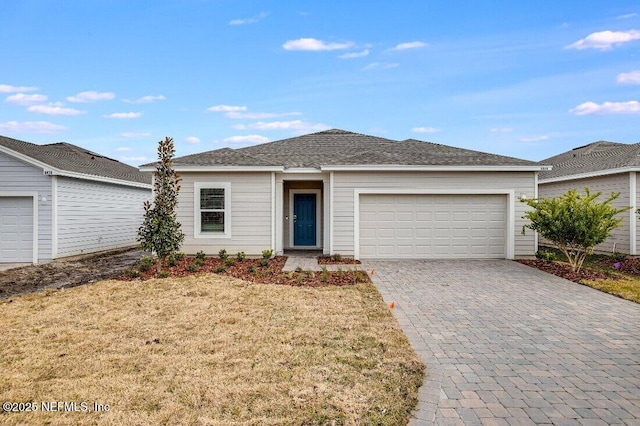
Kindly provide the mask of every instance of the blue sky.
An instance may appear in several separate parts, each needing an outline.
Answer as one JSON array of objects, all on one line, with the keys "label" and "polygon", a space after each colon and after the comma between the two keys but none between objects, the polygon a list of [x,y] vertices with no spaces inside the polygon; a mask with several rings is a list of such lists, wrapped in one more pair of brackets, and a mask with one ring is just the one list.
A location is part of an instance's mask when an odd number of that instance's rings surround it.
[{"label": "blue sky", "polygon": [[156,159],[157,140],[173,136],[178,156],[225,147],[241,147],[331,128],[337,128],[399,140],[412,138],[534,160],[538,160],[596,140],[640,143],[640,4],[636,1],[386,1],[237,1],[233,0],[93,1],[4,1],[0,20],[0,134],[36,143],[69,142],[135,165]]}]

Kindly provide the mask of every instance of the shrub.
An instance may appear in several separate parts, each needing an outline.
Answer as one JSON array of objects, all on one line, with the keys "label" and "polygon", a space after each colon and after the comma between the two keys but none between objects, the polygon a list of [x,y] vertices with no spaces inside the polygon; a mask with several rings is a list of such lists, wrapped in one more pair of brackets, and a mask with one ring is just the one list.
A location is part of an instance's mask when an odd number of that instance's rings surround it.
[{"label": "shrub", "polygon": [[627,257],[628,256],[624,253],[620,252],[614,252],[611,257],[615,262],[620,262],[626,259]]},{"label": "shrub", "polygon": [[200,251],[196,253],[196,259],[202,260],[204,261],[206,257],[206,254],[202,251]]},{"label": "shrub", "polygon": [[331,255],[331,259],[335,262],[338,262],[342,260],[342,256],[338,253],[333,253],[335,254]]},{"label": "shrub", "polygon": [[226,272],[226,267],[222,265],[218,266],[215,270],[216,273],[222,273]]},{"label": "shrub", "polygon": [[157,275],[157,277],[163,279],[168,278],[170,274],[169,273],[168,271],[160,271]]},{"label": "shrub", "polygon": [[246,256],[244,251],[243,251],[236,253],[236,259],[241,262],[241,261],[245,260]]},{"label": "shrub", "polygon": [[267,260],[271,258],[273,254],[273,250],[269,249],[267,249],[262,251],[262,255],[263,259],[267,259]]},{"label": "shrub", "polygon": [[140,277],[140,275],[138,271],[132,268],[128,268],[124,270],[124,275],[130,278],[136,278]]},{"label": "shrub", "polygon": [[267,258],[263,258],[259,260],[259,265],[264,267],[269,265],[269,259]]},{"label": "shrub", "polygon": [[354,270],[354,281],[357,283],[365,283],[369,281],[369,278],[365,271],[356,270],[355,272]]},{"label": "shrub", "polygon": [[199,258],[196,258],[193,262],[192,264],[198,267],[200,267],[204,265],[204,260]]},{"label": "shrub", "polygon": [[199,268],[195,263],[195,262],[188,265],[187,268],[188,271],[194,273],[192,272],[196,272],[200,269]]},{"label": "shrub", "polygon": [[249,265],[247,269],[249,273],[256,273],[257,271],[257,267],[256,269],[255,265]]},{"label": "shrub", "polygon": [[218,251],[218,256],[222,261],[226,261],[229,257],[229,256],[227,253],[226,249],[220,249],[219,253]]},{"label": "shrub", "polygon": [[542,249],[539,249],[536,253],[536,257],[537,259],[549,262],[555,261],[557,257],[555,253],[551,251]]},{"label": "shrub", "polygon": [[297,268],[296,266],[295,272],[299,272],[297,273],[303,272],[303,270],[299,265]]},{"label": "shrub", "polygon": [[330,275],[326,267],[322,267],[321,277],[321,281],[326,284],[329,280]]},{"label": "shrub", "polygon": [[632,207],[618,209],[612,205],[613,201],[619,197],[619,193],[611,193],[610,197],[602,202],[596,200],[602,192],[592,193],[586,187],[584,196],[573,189],[559,197],[542,199],[520,199],[534,209],[525,213],[523,217],[531,222],[523,226],[522,233],[527,228],[539,232],[542,237],[552,242],[567,258],[574,272],[580,271],[587,255],[593,253],[594,247],[607,239],[610,235],[612,230],[620,227],[621,218],[615,218],[620,213],[628,210]]},{"label": "shrub", "polygon": [[143,255],[140,261],[140,265],[139,267],[140,271],[145,272],[150,270],[154,263],[154,259],[150,256]]},{"label": "shrub", "polygon": [[308,269],[304,271],[305,275],[308,277],[313,277],[314,273],[309,269]]},{"label": "shrub", "polygon": [[231,266],[235,265],[235,260],[231,258],[227,258],[224,262],[227,267],[231,267]]}]

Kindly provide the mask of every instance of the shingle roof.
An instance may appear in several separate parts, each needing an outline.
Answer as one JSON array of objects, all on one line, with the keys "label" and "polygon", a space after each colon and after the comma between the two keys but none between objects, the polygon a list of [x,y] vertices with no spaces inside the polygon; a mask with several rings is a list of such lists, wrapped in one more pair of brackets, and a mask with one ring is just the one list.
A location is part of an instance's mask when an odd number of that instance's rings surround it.
[{"label": "shingle roof", "polygon": [[604,141],[599,141],[576,148],[541,161],[540,164],[549,164],[553,166],[553,170],[541,172],[539,176],[541,180],[556,178],[606,170],[630,167],[640,167],[640,143],[632,144],[626,144]]},{"label": "shingle roof", "polygon": [[536,165],[535,162],[504,156],[475,151],[415,140],[398,141],[336,129],[324,131],[234,150],[227,148],[181,157],[174,159],[174,165],[193,166],[227,165],[234,166],[273,166],[315,168],[332,165],[417,165],[470,166],[480,165],[493,166],[517,166]]},{"label": "shingle roof", "polygon": [[59,170],[133,182],[133,183],[151,184],[151,176],[141,172],[136,168],[77,146],[64,142],[40,145],[0,136],[0,145],[19,153],[39,161]]}]

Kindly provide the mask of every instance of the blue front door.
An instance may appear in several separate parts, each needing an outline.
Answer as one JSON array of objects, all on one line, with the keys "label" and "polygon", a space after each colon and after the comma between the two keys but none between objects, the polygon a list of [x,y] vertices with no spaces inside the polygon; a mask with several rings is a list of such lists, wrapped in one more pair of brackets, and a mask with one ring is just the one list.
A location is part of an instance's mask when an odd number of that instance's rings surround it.
[{"label": "blue front door", "polygon": [[294,223],[293,227],[294,237],[294,246],[316,246],[316,194],[294,194]]}]

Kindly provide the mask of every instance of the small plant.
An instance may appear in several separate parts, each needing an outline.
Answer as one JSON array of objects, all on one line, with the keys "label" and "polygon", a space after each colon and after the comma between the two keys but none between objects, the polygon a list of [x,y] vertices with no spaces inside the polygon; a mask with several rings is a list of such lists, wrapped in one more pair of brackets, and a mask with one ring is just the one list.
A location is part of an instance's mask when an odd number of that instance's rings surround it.
[{"label": "small plant", "polygon": [[227,253],[226,249],[220,249],[219,253],[218,251],[218,256],[222,261],[226,261],[229,257],[229,256]]},{"label": "small plant", "polygon": [[230,267],[235,265],[236,261],[232,258],[228,258],[224,261],[225,265],[225,266]]},{"label": "small plant", "polygon": [[313,271],[312,271],[309,269],[308,269],[304,271],[305,275],[308,277],[313,277]]},{"label": "small plant", "polygon": [[326,284],[329,280],[330,275],[326,267],[322,267],[321,277],[321,281]]},{"label": "small plant", "polygon": [[199,268],[195,263],[192,263],[187,266],[187,270],[192,273],[196,272],[200,269]]},{"label": "small plant", "polygon": [[263,258],[259,260],[259,265],[263,267],[265,267],[269,265],[269,259],[267,258]]},{"label": "small plant", "polygon": [[157,274],[157,277],[163,279],[170,277],[168,276],[170,275],[168,271],[164,271],[164,270]]},{"label": "small plant", "polygon": [[199,258],[196,258],[193,262],[192,264],[196,266],[196,267],[200,267],[204,265],[204,260]]},{"label": "small plant", "polygon": [[244,260],[245,260],[246,256],[244,251],[243,251],[236,253],[236,259],[241,262]]},{"label": "small plant", "polygon": [[198,259],[204,261],[206,257],[206,254],[202,251],[200,251],[196,253],[196,259]]},{"label": "small plant", "polygon": [[249,273],[256,273],[257,271],[257,267],[256,269],[255,265],[249,265],[247,269]]},{"label": "small plant", "polygon": [[335,262],[338,262],[342,260],[342,256],[338,253],[333,253],[335,254],[331,255],[331,260]]},{"label": "small plant", "polygon": [[354,281],[357,283],[365,283],[369,281],[368,275],[363,271],[358,270],[354,271]]},{"label": "small plant", "polygon": [[542,249],[539,249],[536,253],[536,258],[543,261],[550,262],[555,261],[557,257],[555,253],[551,251]]},{"label": "small plant", "polygon": [[267,259],[267,260],[271,258],[273,254],[273,250],[269,249],[267,249],[262,251],[262,255],[263,259]]},{"label": "small plant", "polygon": [[297,274],[296,278],[296,282],[300,284],[302,284],[304,280],[304,275],[299,273],[300,274]]},{"label": "small plant", "polygon": [[344,271],[343,271],[342,267],[338,266],[337,271],[338,276],[341,277],[344,275]]},{"label": "small plant", "polygon": [[299,265],[297,268],[296,266],[295,272],[299,272],[297,273],[303,272],[303,270]]},{"label": "small plant", "polygon": [[143,255],[141,259],[139,268],[141,272],[146,272],[150,270],[154,263],[154,259],[150,256]]},{"label": "small plant", "polygon": [[226,267],[222,265],[218,266],[215,270],[215,272],[220,274],[221,273],[225,273],[226,271]]},{"label": "small plant", "polygon": [[140,273],[136,270],[132,268],[128,268],[124,270],[124,275],[129,278],[136,278],[140,277]]},{"label": "small plant", "polygon": [[627,256],[625,253],[619,252],[614,252],[611,257],[615,262],[621,262],[625,260]]}]

